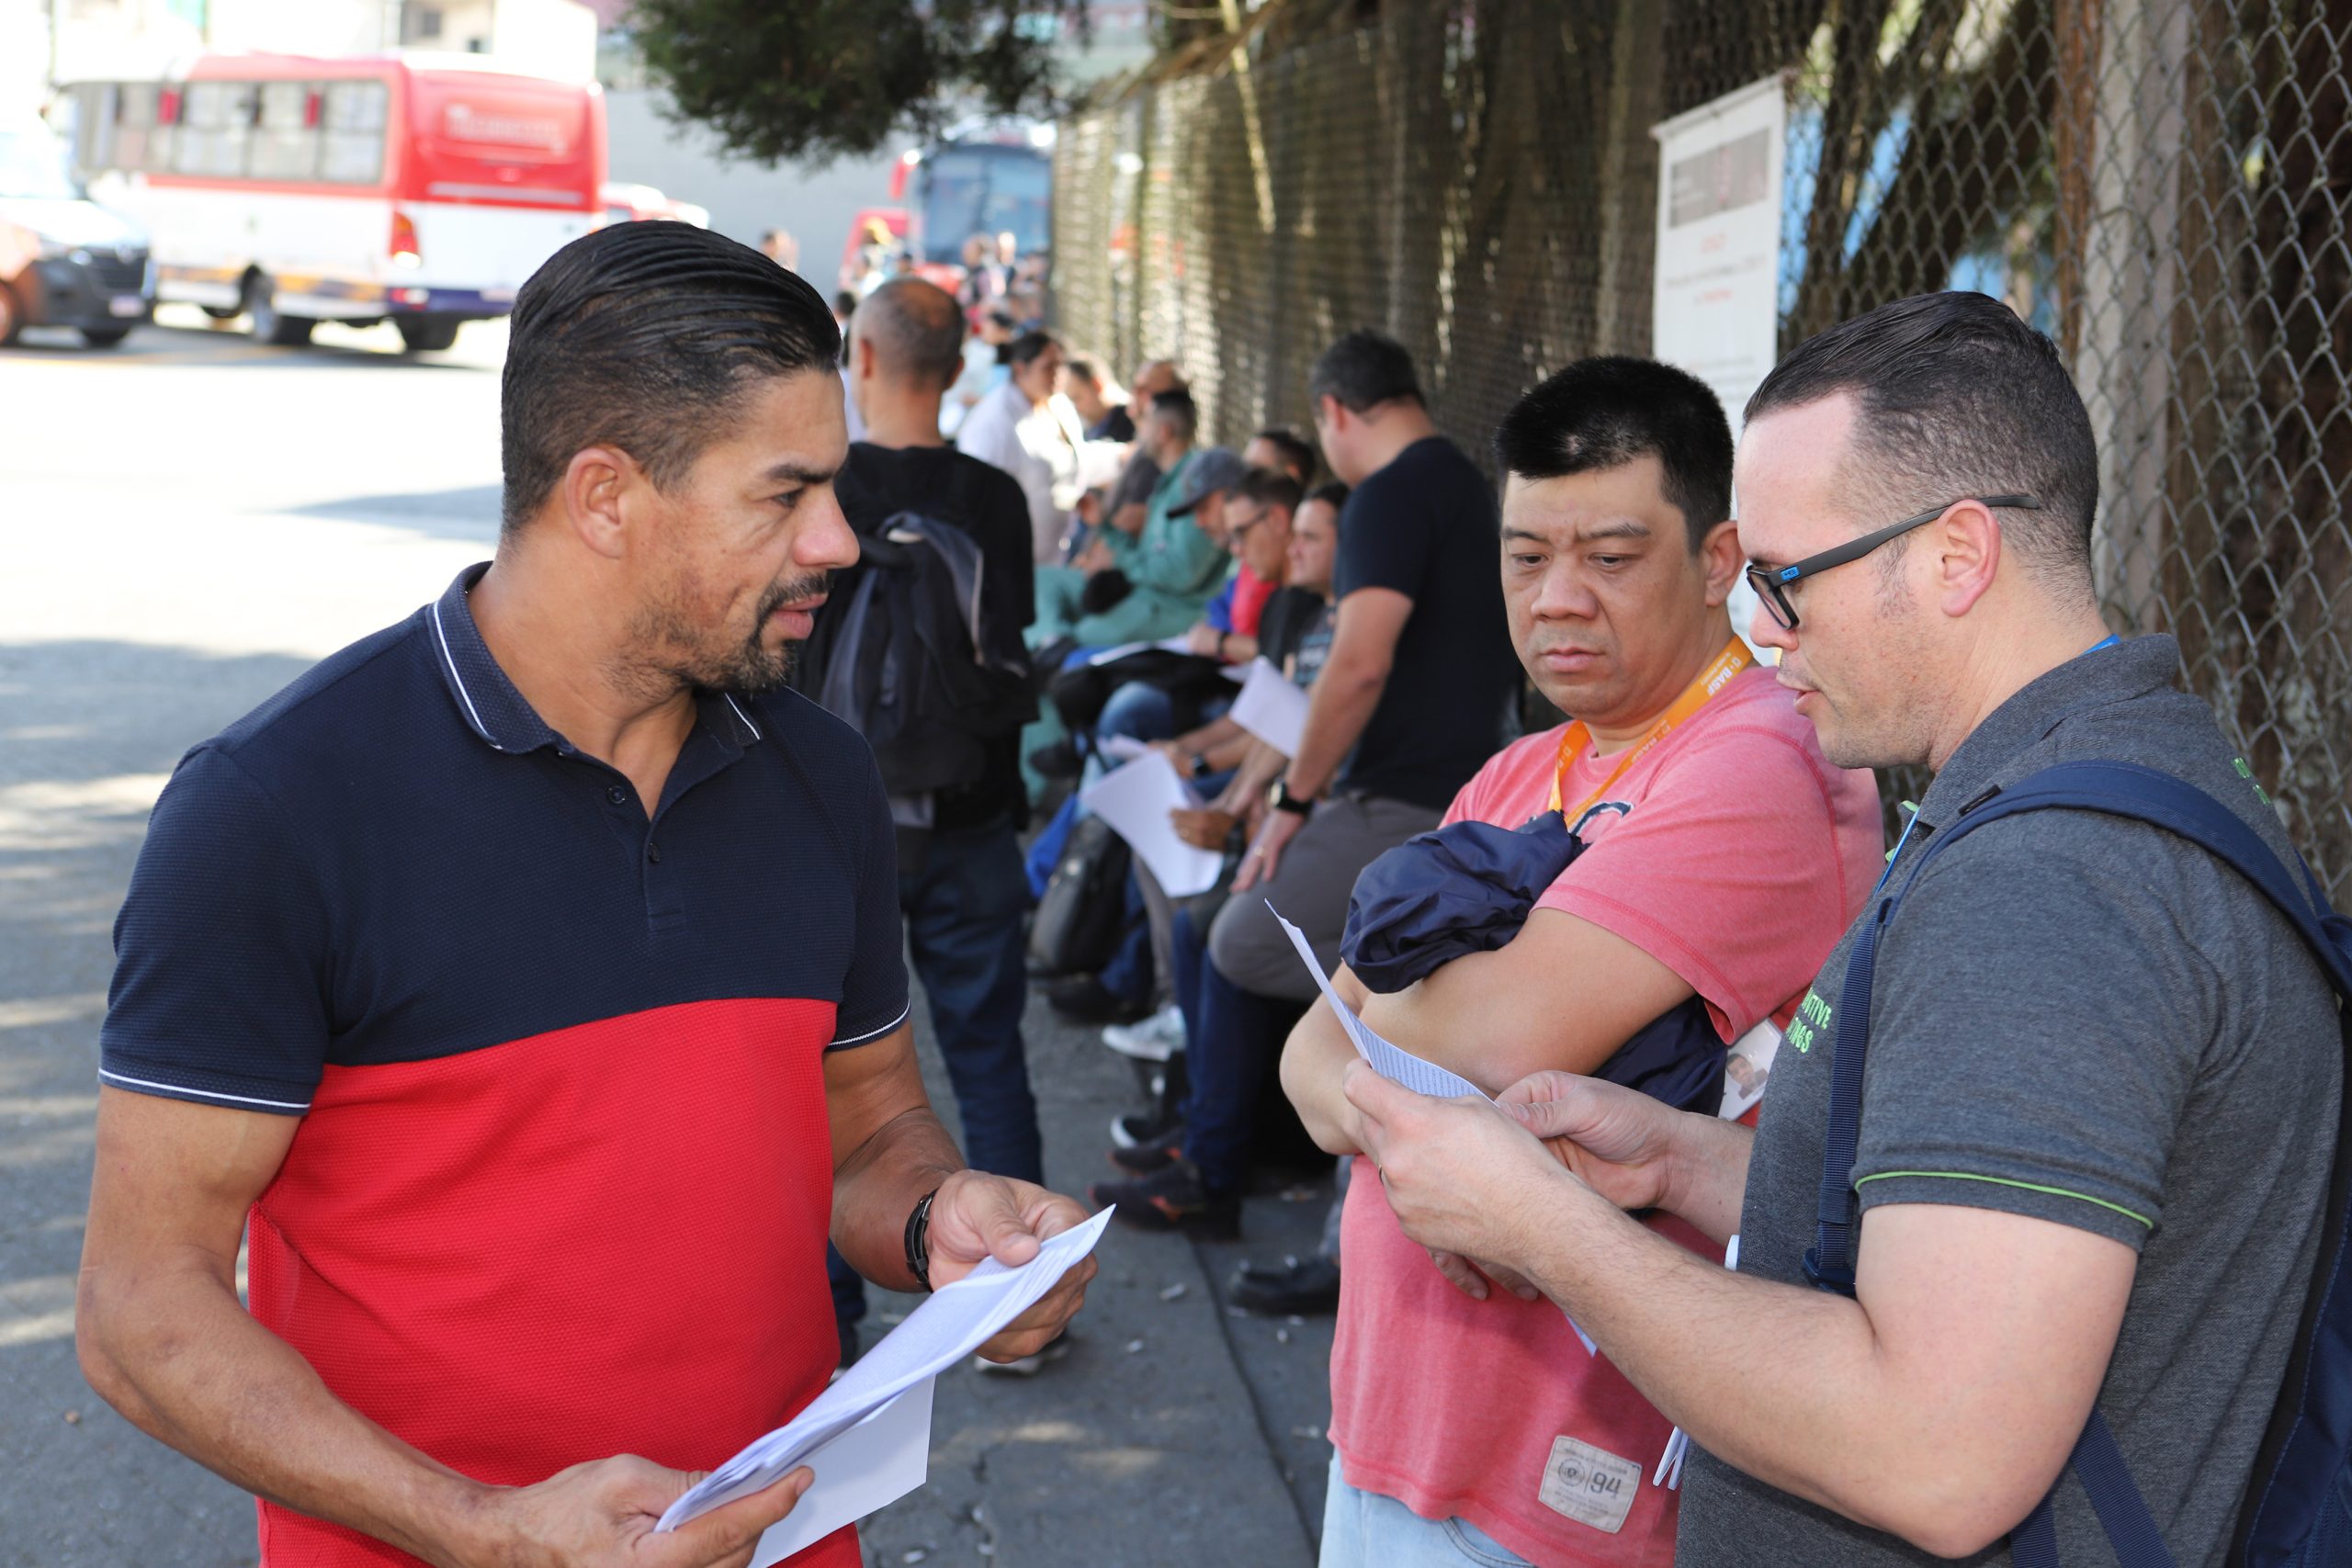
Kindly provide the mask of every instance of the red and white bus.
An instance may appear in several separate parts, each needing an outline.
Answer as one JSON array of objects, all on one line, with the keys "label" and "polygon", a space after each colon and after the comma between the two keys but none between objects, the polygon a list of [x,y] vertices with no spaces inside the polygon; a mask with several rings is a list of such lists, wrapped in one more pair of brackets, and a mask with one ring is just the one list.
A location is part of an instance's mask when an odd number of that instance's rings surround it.
[{"label": "red and white bus", "polygon": [[413,351],[450,347],[461,321],[507,314],[519,285],[556,250],[602,222],[606,157],[604,105],[596,85],[539,79],[467,56],[335,59],[250,55],[204,57],[178,81],[86,83],[74,87],[76,163],[106,201],[137,219],[152,234],[159,299],[195,303],[220,320],[246,314],[256,338],[300,344],[321,320],[368,324],[390,319]]}]

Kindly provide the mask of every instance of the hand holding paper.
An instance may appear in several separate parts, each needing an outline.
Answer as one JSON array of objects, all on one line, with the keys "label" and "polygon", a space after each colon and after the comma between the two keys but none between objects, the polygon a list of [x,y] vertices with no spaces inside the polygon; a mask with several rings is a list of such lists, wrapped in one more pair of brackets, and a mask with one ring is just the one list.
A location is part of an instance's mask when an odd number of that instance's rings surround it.
[{"label": "hand holding paper", "polygon": [[1112,1215],[1108,1209],[1081,1224],[1046,1239],[1031,1262],[1013,1269],[988,1258],[937,1291],[788,1423],[749,1445],[679,1498],[662,1517],[660,1528],[668,1531],[777,1482],[805,1462],[816,1469],[818,1479],[795,1511],[763,1537],[753,1568],[780,1560],[921,1483],[926,1472],[931,1382],[940,1372],[967,1358],[1045,1295],[1090,1254]]}]

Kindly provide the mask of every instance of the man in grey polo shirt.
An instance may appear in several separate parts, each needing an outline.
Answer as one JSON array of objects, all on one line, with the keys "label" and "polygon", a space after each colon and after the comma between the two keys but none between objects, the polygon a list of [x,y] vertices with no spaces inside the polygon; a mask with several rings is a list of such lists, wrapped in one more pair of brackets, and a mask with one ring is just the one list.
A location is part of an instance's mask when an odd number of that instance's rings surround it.
[{"label": "man in grey polo shirt", "polygon": [[[1807,1286],[1849,933],[1788,1031],[1758,1130],[1669,1111],[1627,1089],[1551,1073],[1514,1087],[1515,1116],[1470,1101],[1429,1101],[1355,1069],[1348,1084],[1405,1230],[1422,1244],[1515,1267],[1556,1301],[1696,1445],[1684,1482],[1679,1551],[1692,1562],[1877,1565],[1956,1556],[2007,1562],[2006,1539],[2052,1485],[2096,1402],[2179,1563],[2222,1562],[2313,1262],[2338,1117],[2341,1043],[2329,985],[2289,922],[2217,858],[2157,829],[2095,813],[2045,810],[1973,832],[1913,885],[1878,948],[1856,1181],[1862,1214],[1853,1299]],[[1741,533],[1765,606],[1753,627],[1838,764],[1928,763],[1937,773],[1889,876],[1899,880],[1936,832],[2000,789],[2062,760],[2120,759],[2170,773],[2210,793],[2287,855],[2278,819],[2202,705],[2171,689],[2178,649],[2164,636],[2115,644],[2098,620],[2088,562],[2098,467],[2087,419],[2052,345],[1990,298],[1950,293],[1891,304],[1801,345],[1750,401],[1736,471]],[[1617,1211],[1656,1206],[1742,1246],[1734,1277],[1644,1232]],[[2061,1562],[2113,1561],[2082,1490],[2069,1480],[2056,1493]],[[1555,1450],[1586,1484],[1648,1485],[1657,1456],[1593,1456]]]}]

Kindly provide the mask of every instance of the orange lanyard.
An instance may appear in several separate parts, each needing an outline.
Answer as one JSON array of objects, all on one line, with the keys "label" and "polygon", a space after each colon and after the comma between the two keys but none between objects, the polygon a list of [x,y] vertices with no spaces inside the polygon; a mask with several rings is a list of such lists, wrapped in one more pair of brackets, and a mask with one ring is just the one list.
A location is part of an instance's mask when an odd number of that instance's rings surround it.
[{"label": "orange lanyard", "polygon": [[[1677,726],[1692,716],[1728,682],[1754,661],[1745,643],[1736,636],[1638,742],[1628,748],[1607,777],[1570,812],[1565,813],[1570,827],[1642,757]],[[1572,722],[1563,734],[1547,810],[1563,810],[1563,784],[1567,773],[1590,741],[1590,731],[1582,720]]]}]

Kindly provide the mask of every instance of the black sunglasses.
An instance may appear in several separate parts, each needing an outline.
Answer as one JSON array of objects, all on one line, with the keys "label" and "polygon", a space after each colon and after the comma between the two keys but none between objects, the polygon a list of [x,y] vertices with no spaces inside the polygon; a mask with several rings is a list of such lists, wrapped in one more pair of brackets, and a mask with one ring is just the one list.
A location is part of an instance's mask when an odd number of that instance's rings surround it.
[{"label": "black sunglasses", "polygon": [[[1788,566],[1772,568],[1752,561],[1744,569],[1747,580],[1773,617],[1784,629],[1796,630],[1800,619],[1785,591],[1788,585],[1800,580],[1865,557],[1894,538],[1940,518],[1960,502],[1956,499]],[[2038,498],[2025,494],[2005,494],[1974,498],[1986,507],[2040,511]]]}]

